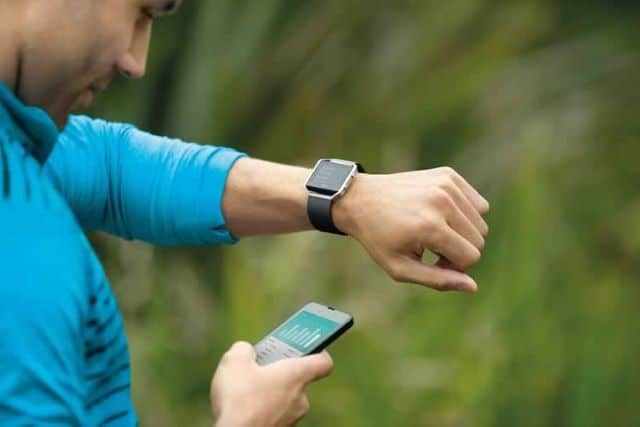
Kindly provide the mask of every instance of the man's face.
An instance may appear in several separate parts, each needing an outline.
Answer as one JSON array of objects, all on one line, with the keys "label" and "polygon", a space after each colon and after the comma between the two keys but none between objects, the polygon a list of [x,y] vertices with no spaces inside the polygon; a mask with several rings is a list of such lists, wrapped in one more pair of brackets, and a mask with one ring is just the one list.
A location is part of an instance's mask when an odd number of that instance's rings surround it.
[{"label": "man's face", "polygon": [[21,53],[17,95],[26,103],[44,108],[61,128],[66,124],[69,114],[76,109],[88,107],[97,93],[105,89],[116,74],[120,73],[135,78],[144,76],[153,19],[176,8],[180,0],[36,0],[29,12],[29,38]]}]

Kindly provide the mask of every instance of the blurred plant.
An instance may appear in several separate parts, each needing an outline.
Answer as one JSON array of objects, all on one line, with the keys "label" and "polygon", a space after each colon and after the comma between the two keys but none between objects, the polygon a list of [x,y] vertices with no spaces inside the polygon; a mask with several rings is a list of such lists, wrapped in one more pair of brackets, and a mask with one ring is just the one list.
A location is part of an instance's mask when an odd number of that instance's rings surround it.
[{"label": "blurred plant", "polygon": [[482,264],[474,271],[482,290],[477,296],[441,295],[412,286],[395,286],[353,241],[311,233],[243,241],[233,248],[152,248],[99,235],[94,238],[125,310],[133,357],[134,393],[143,426],[210,425],[207,386],[219,355],[236,339],[256,340],[305,301],[328,301],[355,313],[356,327],[332,349],[337,371],[311,391],[313,410],[303,425],[395,426],[536,425],[639,425],[640,373],[636,367],[640,346],[637,329],[640,269],[639,170],[636,159],[640,153],[640,47],[636,29],[640,12],[637,2],[577,3],[535,0],[501,1],[472,0],[375,2],[360,0],[190,1],[177,16],[157,25],[148,76],[142,83],[120,82],[94,113],[115,120],[128,120],[152,131],[201,142],[233,146],[265,159],[310,165],[320,155],[359,159],[372,171],[387,172],[452,164],[492,199],[491,234]]}]

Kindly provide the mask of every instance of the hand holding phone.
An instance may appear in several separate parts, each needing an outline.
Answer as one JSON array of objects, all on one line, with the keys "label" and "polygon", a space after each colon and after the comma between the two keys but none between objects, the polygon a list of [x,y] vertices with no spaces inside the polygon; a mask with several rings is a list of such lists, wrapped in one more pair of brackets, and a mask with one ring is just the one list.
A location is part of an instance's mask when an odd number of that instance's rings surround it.
[{"label": "hand holding phone", "polygon": [[212,380],[211,387],[211,403],[217,427],[271,427],[294,424],[308,412],[310,404],[304,390],[311,383],[329,375],[334,367],[330,354],[321,351],[353,325],[353,317],[348,313],[317,303],[308,303],[254,346],[244,342],[235,343],[224,355]]},{"label": "hand holding phone", "polygon": [[259,366],[256,361],[256,355],[252,345],[245,342],[236,342],[222,357],[211,384],[211,403],[216,427],[277,427],[293,425],[309,411],[310,405],[304,389],[310,384],[329,375],[333,367],[332,358],[325,352],[302,358],[293,358],[266,366]]},{"label": "hand holding phone", "polygon": [[266,365],[283,359],[303,356],[320,352],[350,328],[354,324],[353,315],[322,304],[311,302],[300,309],[274,330],[261,340],[254,346],[257,356],[257,364]]}]

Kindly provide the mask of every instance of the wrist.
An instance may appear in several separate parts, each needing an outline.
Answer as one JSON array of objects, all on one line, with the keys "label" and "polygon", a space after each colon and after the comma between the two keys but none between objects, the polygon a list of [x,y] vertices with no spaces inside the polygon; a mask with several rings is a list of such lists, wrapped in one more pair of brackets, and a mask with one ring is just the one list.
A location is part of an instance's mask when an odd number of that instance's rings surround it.
[{"label": "wrist", "polygon": [[221,414],[214,422],[214,427],[254,427],[258,425],[245,418],[226,414]]},{"label": "wrist", "polygon": [[366,199],[366,189],[373,176],[365,173],[359,173],[354,178],[352,183],[345,193],[334,201],[332,208],[332,218],[334,223],[337,228],[346,234],[355,237],[358,235],[358,213],[363,210],[363,204]]}]

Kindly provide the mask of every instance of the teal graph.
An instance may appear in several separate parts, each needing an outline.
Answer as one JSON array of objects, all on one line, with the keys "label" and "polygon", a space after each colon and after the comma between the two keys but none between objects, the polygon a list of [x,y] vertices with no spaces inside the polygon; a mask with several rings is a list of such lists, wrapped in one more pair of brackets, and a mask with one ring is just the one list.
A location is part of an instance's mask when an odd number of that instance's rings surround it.
[{"label": "teal graph", "polygon": [[338,328],[339,324],[333,321],[306,311],[302,311],[289,320],[275,331],[273,335],[274,337],[301,352],[305,354],[310,352],[315,346]]}]

